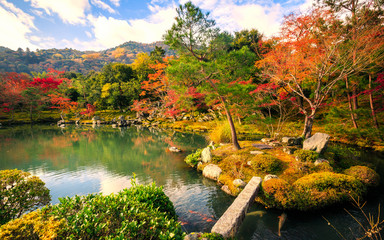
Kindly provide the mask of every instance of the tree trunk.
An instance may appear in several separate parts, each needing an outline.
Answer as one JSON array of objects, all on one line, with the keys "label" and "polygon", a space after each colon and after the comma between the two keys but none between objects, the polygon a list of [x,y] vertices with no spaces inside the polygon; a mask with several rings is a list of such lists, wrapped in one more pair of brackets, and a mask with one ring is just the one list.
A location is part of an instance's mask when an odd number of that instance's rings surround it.
[{"label": "tree trunk", "polygon": [[236,150],[240,150],[241,148],[238,142],[237,136],[234,124],[229,110],[226,103],[226,99],[222,96],[220,96],[220,98],[224,106],[225,111],[227,118],[228,121],[230,126],[231,132],[232,141],[233,145]]},{"label": "tree trunk", "polygon": [[349,108],[351,118],[354,128],[358,129],[358,127],[354,113],[351,100],[351,95],[349,89],[348,80],[349,79],[345,78],[346,87],[347,97]]},{"label": "tree trunk", "polygon": [[372,90],[371,85],[371,74],[369,74],[369,86],[368,86],[370,91],[369,92],[369,97],[371,112],[373,121],[376,128],[379,129],[379,126],[376,116],[373,103],[373,98],[371,90]]},{"label": "tree trunk", "polygon": [[353,105],[351,106],[353,106],[353,110],[357,110],[359,106],[358,105],[358,99],[357,88],[355,84],[352,89],[352,101]]},{"label": "tree trunk", "polygon": [[309,115],[311,116],[306,115],[305,118],[304,129],[302,135],[303,138],[306,139],[310,137],[311,137],[312,133],[312,129],[314,120],[314,115]]},{"label": "tree trunk", "polygon": [[223,104],[227,118],[228,121],[230,126],[231,132],[232,141],[233,145],[236,150],[240,150],[241,148],[238,142],[237,136],[234,124],[232,118],[231,114],[228,108],[225,97],[221,96],[216,86],[212,80],[211,80],[209,75],[206,79],[219,96],[220,99]]},{"label": "tree trunk", "polygon": [[29,113],[30,117],[31,123],[33,123],[33,107],[31,103],[30,108],[30,115]]}]

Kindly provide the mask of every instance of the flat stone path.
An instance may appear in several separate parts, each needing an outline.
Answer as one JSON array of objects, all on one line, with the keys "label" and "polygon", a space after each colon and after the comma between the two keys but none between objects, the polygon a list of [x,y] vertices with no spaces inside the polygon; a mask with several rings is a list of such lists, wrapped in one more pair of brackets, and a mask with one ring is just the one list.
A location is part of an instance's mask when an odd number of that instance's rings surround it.
[{"label": "flat stone path", "polygon": [[238,196],[232,204],[226,211],[213,227],[211,231],[212,233],[216,233],[221,234],[225,238],[233,237],[236,233],[242,222],[246,214],[251,203],[253,203],[261,184],[262,180],[260,177],[253,177],[248,183],[241,193]]}]

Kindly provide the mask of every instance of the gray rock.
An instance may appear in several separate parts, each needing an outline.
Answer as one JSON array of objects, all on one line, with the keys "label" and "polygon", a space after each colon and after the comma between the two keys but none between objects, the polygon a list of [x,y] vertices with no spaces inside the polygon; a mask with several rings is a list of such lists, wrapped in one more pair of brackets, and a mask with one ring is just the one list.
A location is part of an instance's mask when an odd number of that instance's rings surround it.
[{"label": "gray rock", "polygon": [[296,148],[288,147],[284,147],[283,150],[283,152],[289,154],[293,154],[297,149]]},{"label": "gray rock", "polygon": [[252,164],[251,160],[250,162],[249,160],[247,163],[248,166],[251,166]]},{"label": "gray rock", "polygon": [[229,195],[233,195],[228,186],[227,185],[223,185],[221,188],[221,190],[228,194]]},{"label": "gray rock", "polygon": [[311,137],[307,139],[303,142],[303,149],[306,150],[311,150],[320,153],[324,152],[327,146],[330,137],[328,134],[322,133],[316,133]]},{"label": "gray rock", "polygon": [[264,152],[260,151],[250,151],[250,154],[255,155],[259,155],[266,154]]},{"label": "gray rock", "polygon": [[216,165],[212,164],[208,164],[203,170],[203,176],[210,179],[217,181],[218,180],[220,175],[222,172],[221,168]]},{"label": "gray rock", "polygon": [[94,116],[92,119],[92,121],[95,121],[100,120],[100,117],[98,116]]},{"label": "gray rock", "polygon": [[296,138],[290,137],[283,137],[281,141],[282,143],[283,144],[288,146],[292,146],[296,145]]},{"label": "gray rock", "polygon": [[212,156],[211,149],[210,147],[206,147],[206,149],[205,147],[201,153],[201,158],[203,163],[208,163],[212,160]]},{"label": "gray rock", "polygon": [[209,145],[209,147],[213,150],[217,149],[216,148],[214,145],[214,143],[212,140]]},{"label": "gray rock", "polygon": [[265,176],[263,181],[267,181],[271,179],[278,179],[278,176],[270,174],[269,174]]},{"label": "gray rock", "polygon": [[242,181],[244,180],[239,179],[235,179],[233,182],[233,185],[237,187],[244,188],[246,186],[246,182]]},{"label": "gray rock", "polygon": [[323,163],[329,163],[329,161],[325,159],[317,159],[314,163],[315,167],[316,166]]},{"label": "gray rock", "polygon": [[266,143],[267,143],[273,140],[270,138],[263,138],[262,137],[261,142]]},{"label": "gray rock", "polygon": [[277,147],[282,145],[278,142],[276,141],[272,142],[270,142],[267,144],[273,147]]},{"label": "gray rock", "polygon": [[181,150],[175,147],[171,147],[170,146],[169,151],[174,152],[181,152]]},{"label": "gray rock", "polygon": [[251,146],[261,149],[273,149],[273,147],[269,145],[263,144],[254,144]]},{"label": "gray rock", "polygon": [[112,124],[112,128],[117,128],[117,124]]}]

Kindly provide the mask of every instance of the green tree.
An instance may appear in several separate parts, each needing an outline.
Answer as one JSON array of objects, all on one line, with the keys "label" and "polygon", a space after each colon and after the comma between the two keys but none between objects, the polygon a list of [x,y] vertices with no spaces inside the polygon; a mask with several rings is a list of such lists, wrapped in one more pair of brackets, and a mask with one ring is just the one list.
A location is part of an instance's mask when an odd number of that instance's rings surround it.
[{"label": "green tree", "polygon": [[4,170],[0,171],[0,224],[3,224],[13,219],[18,218],[24,213],[31,211],[48,204],[51,199],[49,193],[49,189],[46,188],[44,182],[39,178],[30,174],[30,173],[15,169],[16,170]]},{"label": "green tree", "polygon": [[170,80],[178,83],[179,88],[186,90],[191,87],[197,87],[201,90],[205,90],[214,94],[221,102],[231,129],[232,142],[235,149],[240,149],[235,128],[230,110],[231,103],[227,99],[233,96],[229,83],[239,78],[248,79],[252,75],[253,63],[257,58],[247,47],[231,51],[232,36],[226,32],[220,33],[219,29],[215,27],[215,21],[209,18],[209,13],[204,13],[190,2],[185,4],[179,6],[177,10],[176,24],[175,22],[172,27],[164,36],[165,42],[173,49],[178,51],[180,57],[172,62],[167,70]]}]

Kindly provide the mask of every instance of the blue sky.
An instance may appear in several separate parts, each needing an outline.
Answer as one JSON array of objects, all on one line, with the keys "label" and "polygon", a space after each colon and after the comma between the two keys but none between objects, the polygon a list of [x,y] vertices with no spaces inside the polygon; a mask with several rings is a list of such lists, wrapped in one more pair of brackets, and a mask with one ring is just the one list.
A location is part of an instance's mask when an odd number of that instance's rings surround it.
[{"label": "blue sky", "polygon": [[[28,47],[32,50],[52,48],[72,48],[80,50],[102,50],[116,46],[128,41],[134,41],[148,43],[161,40],[164,32],[172,26],[176,13],[175,9],[180,4],[184,4],[188,0],[50,0],[0,0],[0,45],[15,50],[20,47],[24,49]],[[219,27],[223,30],[231,32],[247,29],[256,28],[266,36],[270,36],[277,33],[283,16],[293,11],[302,10],[311,5],[313,0],[192,0],[193,3],[205,11],[209,11]]]}]

